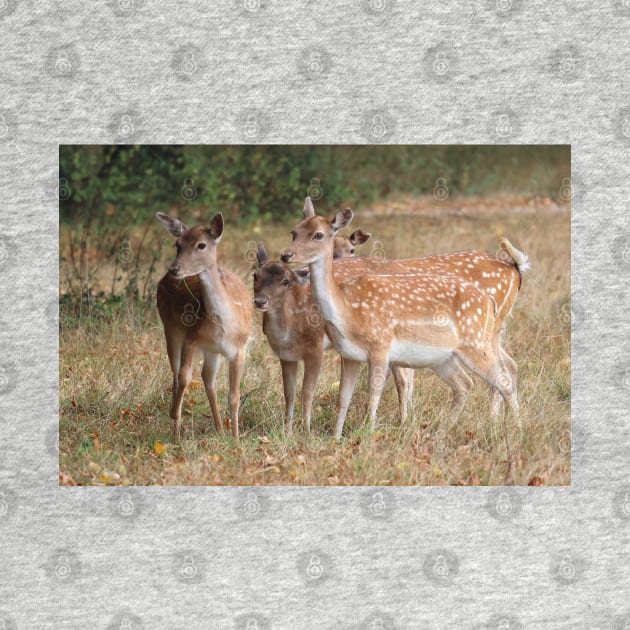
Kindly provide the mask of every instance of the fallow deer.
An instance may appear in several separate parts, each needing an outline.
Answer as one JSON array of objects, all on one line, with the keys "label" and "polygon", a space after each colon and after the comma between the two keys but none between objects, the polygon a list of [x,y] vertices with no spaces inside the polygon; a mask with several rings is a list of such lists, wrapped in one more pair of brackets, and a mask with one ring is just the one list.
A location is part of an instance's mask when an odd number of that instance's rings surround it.
[{"label": "fallow deer", "polygon": [[[254,307],[263,314],[263,330],[273,351],[280,359],[284,391],[286,424],[288,432],[292,432],[297,383],[297,367],[299,360],[304,362],[304,373],[302,387],[302,411],[304,428],[308,433],[310,429],[314,391],[320,373],[324,351],[333,347],[325,333],[322,318],[312,302],[310,288],[307,284],[308,269],[293,270],[281,262],[270,260],[264,245],[261,241],[258,245],[258,268],[254,275]],[[404,423],[413,387],[413,371],[393,366],[392,371],[398,393],[401,418]],[[337,259],[335,263],[335,277],[339,280],[348,278],[344,266],[347,259]]]},{"label": "fallow deer", "polygon": [[182,406],[185,392],[192,378],[192,363],[197,350],[202,351],[204,356],[202,376],[217,431],[224,432],[216,395],[216,376],[222,354],[229,363],[229,401],[232,435],[237,439],[239,435],[240,382],[243,372],[252,314],[249,294],[240,276],[217,265],[217,247],[224,230],[223,216],[219,213],[211,221],[208,227],[198,226],[188,228],[178,219],[159,212],[156,216],[169,234],[176,238],[177,254],[167,273],[158,283],[157,296],[158,311],[164,326],[168,354],[173,376],[173,388],[170,415],[175,422],[174,432],[177,439],[181,436]]},{"label": "fallow deer", "polygon": [[[522,274],[529,269],[528,257],[512,245],[508,239],[503,237],[501,230],[497,230],[502,256],[494,256],[483,251],[473,250],[431,255],[417,258],[392,260],[379,257],[363,257],[350,259],[343,263],[347,271],[346,278],[368,272],[375,273],[400,273],[419,272],[442,275],[450,273],[474,284],[489,294],[497,304],[495,320],[499,338],[500,358],[504,368],[505,378],[510,378],[516,391],[519,367],[503,348],[503,340],[505,329],[505,321],[513,307],[521,286]],[[457,376],[459,387],[453,390],[455,395],[451,418],[454,423],[473,384],[466,371],[462,368]],[[492,417],[498,417],[503,399],[498,389],[494,389],[490,408]],[[315,212],[311,199],[307,197],[305,201],[304,217],[314,216]]]},{"label": "fallow deer", "polygon": [[390,364],[413,368],[432,367],[454,390],[459,388],[458,375],[462,373],[460,362],[477,373],[500,392],[516,413],[517,405],[513,381],[503,373],[499,353],[499,328],[495,328],[496,300],[476,286],[455,276],[414,273],[392,275],[364,274],[339,285],[333,275],[333,238],[339,230],[350,224],[353,214],[349,208],[339,212],[331,219],[315,216],[310,199],[306,199],[304,220],[292,231],[293,245],[283,252],[282,261],[309,264],[312,298],[323,318],[326,331],[334,346],[343,355],[336,437],[341,437],[349,403],[358,377],[361,361],[369,364],[369,398],[371,427],[375,430],[377,410],[387,370]]},{"label": "fallow deer", "polygon": [[[481,251],[473,250],[431,255],[417,258],[390,260],[382,258],[365,257],[348,259],[344,263],[349,277],[359,275],[368,271],[372,273],[402,273],[417,272],[440,275],[454,275],[477,286],[493,298],[496,304],[495,325],[499,335],[499,349],[500,359],[516,388],[519,367],[503,347],[503,339],[505,328],[505,322],[513,307],[521,286],[521,275],[529,268],[528,257],[512,245],[510,241],[499,234],[501,252],[505,252],[505,259]],[[491,414],[494,418],[499,415],[503,398],[498,390],[494,388],[491,405]],[[468,389],[472,388],[472,382],[464,370],[459,376],[462,384],[466,383]]]}]

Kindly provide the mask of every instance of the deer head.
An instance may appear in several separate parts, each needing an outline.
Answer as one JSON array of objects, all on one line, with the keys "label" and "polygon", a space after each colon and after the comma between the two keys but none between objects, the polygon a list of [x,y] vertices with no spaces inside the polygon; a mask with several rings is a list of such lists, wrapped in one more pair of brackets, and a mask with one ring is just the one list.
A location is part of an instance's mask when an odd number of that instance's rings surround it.
[{"label": "deer head", "polygon": [[224,222],[221,212],[214,216],[208,227],[200,226],[189,228],[178,219],[164,213],[158,212],[156,216],[168,233],[176,238],[177,256],[169,268],[169,273],[176,278],[183,278],[196,275],[212,268],[216,268],[217,262],[217,252],[216,247],[222,237]]},{"label": "deer head", "polygon": [[334,244],[333,240],[338,231],[348,226],[352,221],[353,213],[350,207],[340,211],[332,218],[328,219],[315,215],[308,197],[304,210],[305,219],[294,228],[291,232],[293,239],[291,247],[285,249],[281,256],[282,262],[297,262],[305,264],[309,264],[326,255],[333,255]]},{"label": "deer head", "polygon": [[295,285],[308,283],[309,274],[308,269],[293,270],[280,262],[270,260],[263,243],[259,241],[257,254],[258,268],[253,276],[254,284],[254,307],[262,313],[272,308],[280,307],[284,302],[288,293]]},{"label": "deer head", "polygon": [[363,231],[360,229],[352,233],[349,237],[338,235],[334,237],[334,252],[333,256],[335,259],[342,258],[348,258],[354,256],[356,247],[366,242],[371,238],[371,234]]}]

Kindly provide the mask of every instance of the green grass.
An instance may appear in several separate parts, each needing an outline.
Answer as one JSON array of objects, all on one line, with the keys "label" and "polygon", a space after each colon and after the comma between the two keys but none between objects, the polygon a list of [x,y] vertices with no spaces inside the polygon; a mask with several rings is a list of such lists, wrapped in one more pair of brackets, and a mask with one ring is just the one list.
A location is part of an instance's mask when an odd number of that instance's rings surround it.
[{"label": "green grass", "polygon": [[[299,403],[296,409],[297,427],[292,436],[283,433],[283,401],[279,362],[265,341],[257,314],[242,389],[242,435],[238,444],[228,434],[217,435],[199,375],[200,363],[195,364],[195,380],[184,403],[184,432],[180,444],[172,439],[173,422],[168,416],[171,380],[162,328],[154,308],[140,317],[138,309],[118,305],[115,309],[79,317],[67,306],[62,306],[60,342],[60,467],[63,483],[93,484],[230,485],[373,485],[442,484],[480,485],[543,483],[549,485],[570,484],[570,454],[566,452],[566,436],[570,426],[570,330],[559,316],[557,305],[570,298],[570,219],[567,212],[508,213],[494,207],[491,212],[459,217],[357,216],[352,225],[372,232],[389,257],[404,257],[468,248],[496,250],[494,228],[498,222],[513,242],[529,254],[534,268],[525,277],[513,314],[507,323],[506,348],[519,364],[520,425],[507,413],[497,422],[489,418],[490,389],[478,379],[457,425],[451,429],[446,422],[450,401],[449,389],[427,370],[416,370],[413,408],[406,424],[400,427],[396,394],[390,378],[380,406],[378,431],[370,436],[363,418],[366,405],[366,369],[361,376],[340,443],[332,439],[339,374],[339,358],[331,351],[326,356],[314,403],[313,433],[307,438],[301,429]],[[246,244],[262,238],[273,256],[286,246],[291,225],[238,229],[228,225],[221,246],[225,265],[247,274]],[[227,370],[223,367],[219,376],[219,405],[227,420]],[[161,275],[169,263],[163,260],[155,276]],[[100,260],[99,267],[106,277],[107,261]],[[367,243],[362,251],[369,254],[372,243]],[[163,238],[156,225],[154,239]]]}]

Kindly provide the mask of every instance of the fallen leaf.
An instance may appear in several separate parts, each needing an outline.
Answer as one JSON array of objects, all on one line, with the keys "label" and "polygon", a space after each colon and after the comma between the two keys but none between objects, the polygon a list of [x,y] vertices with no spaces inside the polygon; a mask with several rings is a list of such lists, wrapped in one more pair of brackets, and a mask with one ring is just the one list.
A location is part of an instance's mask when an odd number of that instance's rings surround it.
[{"label": "fallen leaf", "polygon": [[113,481],[119,480],[121,476],[114,472],[106,470],[102,470],[104,471],[99,475],[99,479],[105,484],[109,484]]},{"label": "fallen leaf", "polygon": [[545,484],[543,479],[537,476],[533,476],[528,482],[528,486],[544,486]]},{"label": "fallen leaf", "polygon": [[165,454],[167,449],[166,446],[159,441],[156,441],[153,446],[153,451],[154,449],[155,454],[159,456]]}]

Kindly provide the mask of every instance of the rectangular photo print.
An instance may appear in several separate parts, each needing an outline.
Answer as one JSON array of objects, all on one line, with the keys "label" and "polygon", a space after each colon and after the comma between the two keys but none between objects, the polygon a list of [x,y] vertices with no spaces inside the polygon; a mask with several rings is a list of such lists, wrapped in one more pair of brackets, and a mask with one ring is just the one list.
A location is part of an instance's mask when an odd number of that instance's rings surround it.
[{"label": "rectangular photo print", "polygon": [[569,485],[571,480],[571,151],[569,145],[168,145],[61,145],[59,159],[60,238],[59,303],[60,398],[59,447],[60,485],[402,486],[413,485]]}]

